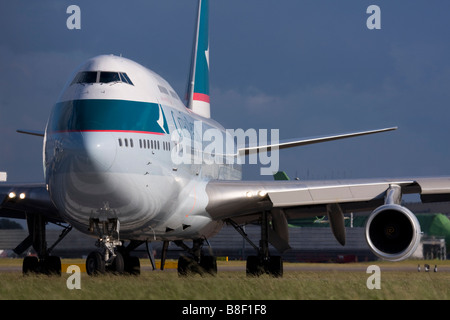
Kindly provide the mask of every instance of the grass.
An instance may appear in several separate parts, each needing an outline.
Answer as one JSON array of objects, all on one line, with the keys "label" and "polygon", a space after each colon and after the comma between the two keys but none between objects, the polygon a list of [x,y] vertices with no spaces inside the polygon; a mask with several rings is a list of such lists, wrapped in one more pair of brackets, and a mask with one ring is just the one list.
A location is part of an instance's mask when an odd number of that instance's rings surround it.
[{"label": "grass", "polygon": [[[273,278],[267,275],[258,278],[246,277],[244,269],[244,262],[219,262],[219,272],[216,277],[204,276],[179,277],[174,270],[152,271],[143,270],[140,276],[117,276],[109,275],[90,277],[81,272],[81,290],[69,290],[66,284],[69,274],[63,273],[61,277],[40,275],[24,276],[18,271],[0,272],[0,300],[40,299],[55,300],[59,299],[104,300],[116,299],[133,300],[141,299],[176,300],[266,300],[345,299],[354,300],[429,299],[450,300],[450,261],[427,262],[434,267],[435,262],[440,267],[445,267],[445,272],[416,272],[418,261],[408,261],[398,264],[393,264],[382,262],[334,265],[326,264],[298,264],[302,270],[289,270],[292,264],[285,264],[285,272],[283,278]],[[371,264],[381,265],[381,289],[369,290],[365,284],[370,274],[366,273],[366,267]],[[21,266],[21,259],[0,259],[0,267]],[[239,271],[220,271],[223,266],[239,267]],[[393,270],[391,266],[399,266],[403,271]],[[82,263],[82,261],[63,261],[63,263]],[[319,270],[333,266],[333,270]],[[144,260],[141,265],[147,265]],[[419,261],[422,266],[425,262]]]}]

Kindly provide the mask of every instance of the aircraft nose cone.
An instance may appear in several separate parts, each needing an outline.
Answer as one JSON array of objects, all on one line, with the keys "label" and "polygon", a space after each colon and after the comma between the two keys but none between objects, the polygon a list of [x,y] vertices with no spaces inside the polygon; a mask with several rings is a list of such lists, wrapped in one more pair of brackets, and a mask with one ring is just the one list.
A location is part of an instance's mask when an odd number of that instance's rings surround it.
[{"label": "aircraft nose cone", "polygon": [[94,168],[99,171],[108,171],[113,164],[116,156],[116,147],[115,140],[110,133],[88,132],[83,132],[82,134],[84,150],[86,154],[87,159]]}]

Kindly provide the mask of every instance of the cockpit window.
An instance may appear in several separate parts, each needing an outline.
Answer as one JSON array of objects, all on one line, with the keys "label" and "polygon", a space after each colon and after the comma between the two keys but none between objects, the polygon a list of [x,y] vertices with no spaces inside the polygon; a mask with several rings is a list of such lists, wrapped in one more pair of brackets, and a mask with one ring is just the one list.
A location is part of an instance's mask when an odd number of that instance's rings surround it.
[{"label": "cockpit window", "polygon": [[134,85],[130,79],[127,75],[126,73],[120,73],[122,80],[122,81],[127,83],[131,85]]},{"label": "cockpit window", "polygon": [[71,84],[86,84],[99,83],[101,84],[105,83],[122,82],[127,84],[134,85],[126,73],[120,72],[98,71],[82,71],[77,74]]},{"label": "cockpit window", "polygon": [[100,72],[100,77],[99,82],[102,83],[118,82],[122,81],[120,79],[119,73],[115,72]]},{"label": "cockpit window", "polygon": [[87,83],[85,84],[96,83],[97,81],[97,72],[88,71],[84,71],[78,73],[72,82],[72,84],[77,83]]}]

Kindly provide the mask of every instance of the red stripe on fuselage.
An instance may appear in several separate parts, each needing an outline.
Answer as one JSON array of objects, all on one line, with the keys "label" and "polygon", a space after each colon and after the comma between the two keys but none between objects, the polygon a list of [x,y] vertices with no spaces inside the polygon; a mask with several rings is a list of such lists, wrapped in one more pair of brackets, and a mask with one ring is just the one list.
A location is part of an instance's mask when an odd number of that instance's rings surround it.
[{"label": "red stripe on fuselage", "polygon": [[145,134],[160,135],[164,135],[164,133],[152,132],[142,131],[124,130],[63,130],[59,131],[52,131],[49,133],[54,133],[81,132],[118,132],[137,133]]}]

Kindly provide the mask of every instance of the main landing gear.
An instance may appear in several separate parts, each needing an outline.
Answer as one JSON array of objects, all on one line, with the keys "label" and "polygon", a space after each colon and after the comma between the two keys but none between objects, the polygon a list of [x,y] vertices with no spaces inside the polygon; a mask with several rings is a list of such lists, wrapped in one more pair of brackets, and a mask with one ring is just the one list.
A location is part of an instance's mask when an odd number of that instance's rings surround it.
[{"label": "main landing gear", "polygon": [[[277,277],[283,277],[283,262],[281,256],[271,256],[269,250],[269,212],[265,211],[261,213],[261,239],[257,247],[248,237],[244,230],[236,223],[232,220],[226,220],[230,224],[255,248],[257,254],[247,258],[246,269],[247,276],[260,276],[264,274],[268,274]],[[190,248],[181,241],[174,241],[174,243],[186,251],[191,256],[180,256],[178,263],[178,272],[181,277],[189,274],[204,274],[206,273],[215,275],[217,272],[217,265],[216,258],[212,256],[207,256],[203,254],[201,249],[204,243],[205,239],[194,239],[192,248]],[[165,257],[165,250],[167,250],[167,244],[163,248],[162,256]]]},{"label": "main landing gear", "polygon": [[99,221],[99,219],[90,219],[90,230],[94,232],[95,230],[99,237],[95,245],[99,247],[99,251],[94,251],[89,254],[86,260],[86,271],[88,275],[97,275],[109,272],[116,274],[131,274],[136,275],[140,274],[140,263],[137,257],[130,256],[130,252],[143,243],[140,241],[131,241],[127,247],[123,246],[119,238],[120,224],[118,219],[114,218],[105,221]]},{"label": "main landing gear", "polygon": [[24,275],[31,274],[61,275],[61,259],[57,256],[50,255],[53,249],[71,230],[72,226],[59,225],[64,228],[55,243],[51,247],[47,247],[46,234],[46,225],[48,222],[43,216],[37,215],[27,215],[27,223],[29,234],[13,251],[17,254],[21,254],[31,246],[37,252],[37,256],[26,256],[23,261],[22,270]]},{"label": "main landing gear", "polygon": [[263,211],[261,215],[261,239],[259,243],[259,247],[254,244],[248,237],[244,230],[232,220],[227,220],[227,222],[233,226],[256,251],[258,255],[248,256],[246,266],[246,272],[247,276],[260,276],[265,273],[276,277],[283,277],[283,262],[281,256],[271,256],[269,250],[269,219],[267,211]]},{"label": "main landing gear", "polygon": [[189,248],[184,242],[180,240],[174,241],[175,244],[185,250],[190,256],[183,255],[179,257],[178,262],[178,274],[181,276],[186,276],[190,274],[198,274],[205,275],[203,274],[217,275],[217,262],[216,257],[212,256],[208,256],[203,254],[202,249],[205,239],[194,239],[192,248]]}]

